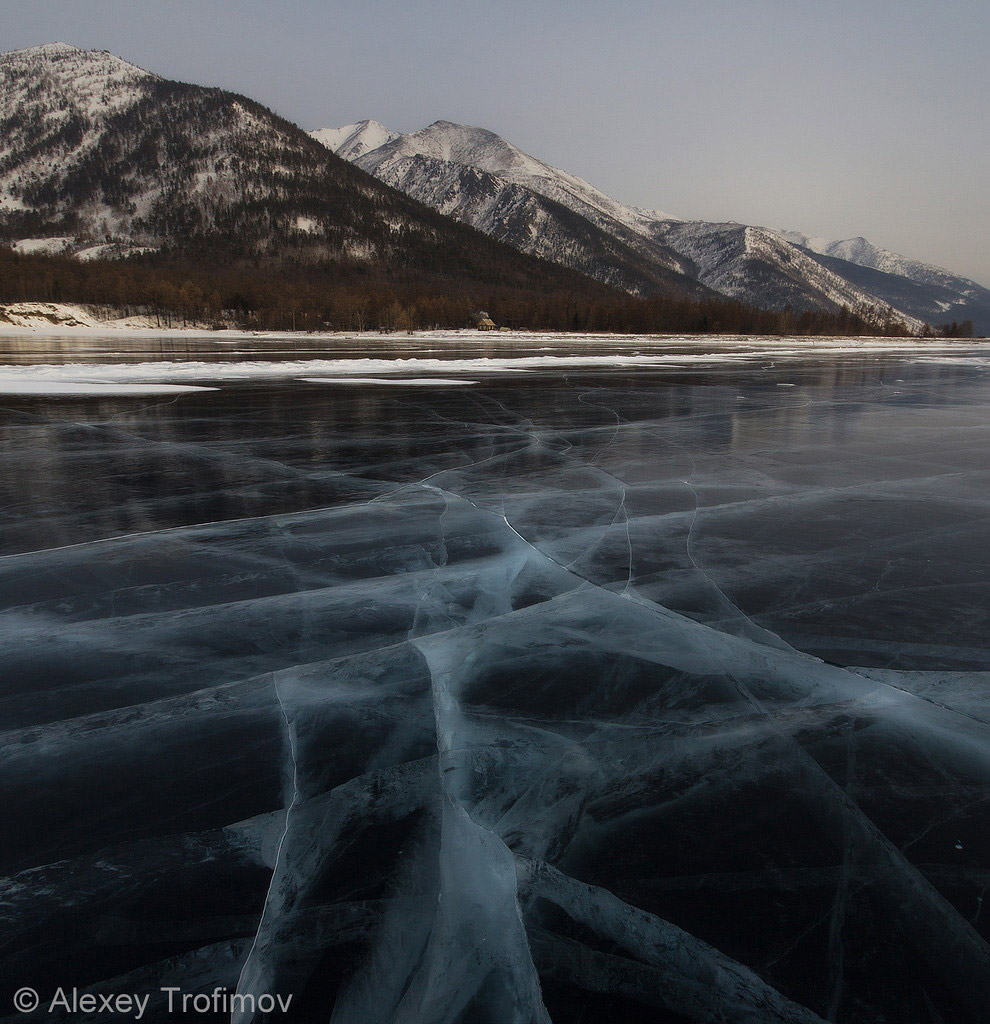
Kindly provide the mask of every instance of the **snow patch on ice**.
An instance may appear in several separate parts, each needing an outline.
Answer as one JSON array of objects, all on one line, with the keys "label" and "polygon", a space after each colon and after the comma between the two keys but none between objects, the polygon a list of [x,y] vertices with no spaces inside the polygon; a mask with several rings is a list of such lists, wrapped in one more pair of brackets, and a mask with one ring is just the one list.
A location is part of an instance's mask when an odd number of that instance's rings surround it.
[{"label": "snow patch on ice", "polygon": [[343,384],[367,384],[401,386],[463,386],[477,384],[479,381],[461,379],[445,378],[404,378],[398,379],[362,377],[328,378],[322,377],[305,377],[299,379],[303,382],[312,383]]},{"label": "snow patch on ice", "polygon": [[[200,391],[215,391],[215,387],[185,384],[107,381],[80,379],[70,380],[48,379],[32,374],[28,368],[0,368],[0,395],[97,396],[176,394]],[[78,366],[74,369],[78,377]]]}]

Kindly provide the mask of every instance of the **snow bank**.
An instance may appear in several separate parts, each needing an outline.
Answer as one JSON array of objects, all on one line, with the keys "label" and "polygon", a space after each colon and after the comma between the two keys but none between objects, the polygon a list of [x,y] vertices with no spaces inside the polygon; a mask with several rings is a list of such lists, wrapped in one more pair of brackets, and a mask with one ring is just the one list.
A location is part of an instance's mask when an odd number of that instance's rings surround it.
[{"label": "snow bank", "polygon": [[150,316],[141,316],[106,318],[101,307],[81,304],[30,302],[20,302],[0,305],[0,333],[21,333],[25,330],[59,333],[65,330],[75,333],[82,329],[98,329],[99,333],[104,333],[108,328],[113,329],[139,330],[155,328],[157,320]]}]

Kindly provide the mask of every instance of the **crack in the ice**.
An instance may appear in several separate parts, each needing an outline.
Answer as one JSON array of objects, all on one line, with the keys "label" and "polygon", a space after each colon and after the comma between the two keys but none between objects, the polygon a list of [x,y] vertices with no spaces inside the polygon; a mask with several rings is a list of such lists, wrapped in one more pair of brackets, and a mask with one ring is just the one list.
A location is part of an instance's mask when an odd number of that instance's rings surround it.
[{"label": "crack in the ice", "polygon": [[[286,807],[284,826],[276,848],[270,882],[265,898],[259,923],[250,948],[241,969],[236,988],[237,994],[246,994],[245,987],[246,974],[254,965],[253,960],[262,933],[269,920],[269,914],[273,907],[275,887],[281,880],[282,852],[291,824],[292,812],[300,800],[300,792],[298,770],[297,737],[279,691],[277,673],[272,673],[272,684],[286,732],[288,744],[288,751],[291,761],[291,779],[292,791],[291,798]],[[248,1019],[242,1010],[240,1016],[235,1010],[231,1010],[231,1023],[236,1024],[238,1021]]]},{"label": "crack in the ice", "polygon": [[[844,989],[844,943],[842,934],[848,908],[854,853],[850,837],[843,832],[841,837],[842,857],[838,880],[835,889],[829,923],[828,942],[829,995],[826,1016],[831,1021],[837,1020]],[[845,730],[846,764],[845,790],[848,795],[855,783],[856,761],[855,737],[851,723],[847,723]]]}]

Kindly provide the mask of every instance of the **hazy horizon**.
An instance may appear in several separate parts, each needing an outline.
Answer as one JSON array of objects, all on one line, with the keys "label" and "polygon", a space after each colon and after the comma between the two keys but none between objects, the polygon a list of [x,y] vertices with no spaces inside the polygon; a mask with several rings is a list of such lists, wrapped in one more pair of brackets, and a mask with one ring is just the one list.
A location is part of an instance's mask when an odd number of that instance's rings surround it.
[{"label": "hazy horizon", "polygon": [[371,9],[348,1],[328,7],[311,0],[286,0],[276,10],[258,0],[166,0],[151,7],[117,0],[6,0],[3,51],[58,41],[89,49],[105,49],[164,77],[242,92],[309,130],[371,118],[405,133],[442,119],[490,128],[530,154],[586,179],[619,201],[689,219],[743,222],[838,239],[861,235],[878,245],[990,285],[990,208],[985,193],[990,167],[983,101],[990,78],[984,51],[990,32],[990,7],[965,0],[953,0],[938,7],[912,0],[855,4],[848,0],[807,8],[777,0],[658,3],[623,0],[608,10],[554,0],[487,5],[386,1]]}]

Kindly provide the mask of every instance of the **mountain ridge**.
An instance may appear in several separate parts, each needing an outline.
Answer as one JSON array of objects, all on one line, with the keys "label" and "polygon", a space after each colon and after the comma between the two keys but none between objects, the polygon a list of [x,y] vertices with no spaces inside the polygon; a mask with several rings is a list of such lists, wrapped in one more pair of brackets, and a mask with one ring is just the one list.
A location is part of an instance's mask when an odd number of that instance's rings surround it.
[{"label": "mountain ridge", "polygon": [[[950,272],[894,254],[862,239],[831,241],[793,232],[731,222],[684,221],[660,211],[624,206],[585,181],[527,154],[486,129],[441,120],[405,136],[386,129],[390,137],[373,147],[371,138],[352,159],[360,167],[427,204],[518,247],[639,293],[650,290],[651,268],[687,275],[715,293],[769,308],[867,309],[874,316],[891,307],[916,329],[948,317],[974,319],[982,331],[990,334],[990,290]],[[547,217],[539,201],[529,200],[529,216],[519,215],[526,202],[525,192],[562,204],[612,239],[591,250],[586,239],[569,236],[557,217],[547,238]],[[486,175],[471,185],[463,169],[467,167]],[[603,256],[612,246],[623,253]],[[502,208],[509,203],[512,217]]]},{"label": "mountain ridge", "polygon": [[364,265],[399,274],[409,270],[453,283],[467,279],[486,287],[512,282],[512,287],[588,288],[585,279],[551,263],[542,264],[466,226],[459,225],[372,177],[330,151],[298,127],[248,97],[218,89],[170,81],[104,51],[84,50],[62,42],[0,54],[0,229],[20,252],[80,252],[95,256],[153,249],[191,255],[213,253],[214,258]]}]

